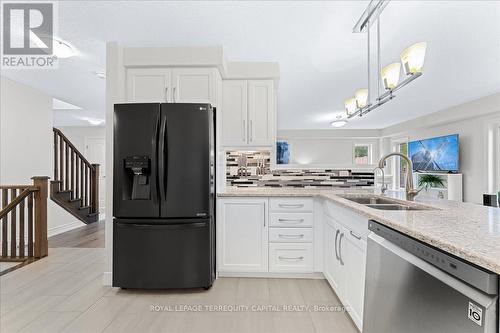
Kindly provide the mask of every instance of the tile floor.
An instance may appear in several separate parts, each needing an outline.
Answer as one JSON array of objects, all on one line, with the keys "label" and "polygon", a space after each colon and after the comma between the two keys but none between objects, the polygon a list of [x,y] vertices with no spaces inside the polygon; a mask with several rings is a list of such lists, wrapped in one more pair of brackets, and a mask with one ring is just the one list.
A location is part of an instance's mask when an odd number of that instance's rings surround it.
[{"label": "tile floor", "polygon": [[[339,310],[340,302],[324,280],[284,279],[219,278],[209,291],[134,291],[102,286],[102,273],[104,269],[104,248],[50,248],[48,257],[0,277],[0,333],[15,332],[86,332],[201,332],[205,333],[216,332],[247,332],[251,333],[266,332],[306,333],[311,332],[347,333],[358,332],[347,315]],[[217,306],[240,306],[240,312],[215,311]],[[323,306],[329,311],[309,311],[303,308],[290,308],[294,305],[305,307]],[[284,305],[289,306],[289,312],[280,311]],[[257,311],[259,306],[267,308],[265,312]]]}]

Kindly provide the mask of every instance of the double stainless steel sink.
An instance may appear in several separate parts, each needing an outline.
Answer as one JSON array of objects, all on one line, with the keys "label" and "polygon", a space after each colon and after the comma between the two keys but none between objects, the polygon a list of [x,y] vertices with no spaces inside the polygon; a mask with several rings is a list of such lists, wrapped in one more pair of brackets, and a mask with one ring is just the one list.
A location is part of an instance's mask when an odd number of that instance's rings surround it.
[{"label": "double stainless steel sink", "polygon": [[425,206],[418,205],[412,204],[404,204],[399,201],[390,199],[391,198],[385,198],[373,196],[359,196],[341,195],[342,198],[361,204],[374,209],[382,210],[405,211],[433,210],[433,208]]}]

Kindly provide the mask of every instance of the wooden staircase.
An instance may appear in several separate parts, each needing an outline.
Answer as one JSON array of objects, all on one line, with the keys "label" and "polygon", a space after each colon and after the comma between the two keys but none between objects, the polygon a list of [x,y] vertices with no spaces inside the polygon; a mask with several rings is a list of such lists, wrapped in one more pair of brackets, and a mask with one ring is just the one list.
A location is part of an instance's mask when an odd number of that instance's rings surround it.
[{"label": "wooden staircase", "polygon": [[50,198],[60,206],[84,223],[89,224],[98,221],[99,217],[99,164],[92,164],[88,161],[59,129],[53,127],[54,139],[54,181],[50,181]]}]

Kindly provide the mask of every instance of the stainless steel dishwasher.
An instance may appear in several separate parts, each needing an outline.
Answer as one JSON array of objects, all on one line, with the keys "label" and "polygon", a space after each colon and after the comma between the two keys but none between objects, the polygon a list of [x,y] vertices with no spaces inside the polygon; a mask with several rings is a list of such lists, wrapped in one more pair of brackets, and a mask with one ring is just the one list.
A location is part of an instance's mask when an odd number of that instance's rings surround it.
[{"label": "stainless steel dishwasher", "polygon": [[478,332],[497,333],[499,329],[498,306],[498,290],[499,286],[498,275],[487,271],[407,236],[374,221],[369,221],[370,234],[368,238],[363,327],[363,333],[473,333]]}]

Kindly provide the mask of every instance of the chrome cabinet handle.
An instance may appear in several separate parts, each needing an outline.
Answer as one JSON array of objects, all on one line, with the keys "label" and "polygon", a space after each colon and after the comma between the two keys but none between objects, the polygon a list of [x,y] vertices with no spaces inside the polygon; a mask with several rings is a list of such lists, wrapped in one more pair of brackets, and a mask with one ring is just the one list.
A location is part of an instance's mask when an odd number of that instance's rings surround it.
[{"label": "chrome cabinet handle", "polygon": [[340,234],[339,243],[339,260],[342,266],[343,264],[344,266],[344,263],[342,259],[341,246],[342,240],[344,236],[344,233],[342,233]]},{"label": "chrome cabinet handle", "polygon": [[278,237],[284,239],[302,239],[304,236],[304,234],[296,235],[289,235],[279,234]]},{"label": "chrome cabinet handle", "polygon": [[305,206],[302,204],[279,204],[278,206],[282,208],[301,208]]},{"label": "chrome cabinet handle", "polygon": [[170,102],[168,100],[168,87],[165,87],[165,99],[166,103]]},{"label": "chrome cabinet handle", "polygon": [[338,261],[339,259],[339,258],[337,250],[337,243],[338,237],[340,230],[337,229],[335,236],[335,245],[334,243],[335,251],[335,256]]},{"label": "chrome cabinet handle", "polygon": [[173,103],[176,103],[176,87],[174,87],[173,90]]},{"label": "chrome cabinet handle", "polygon": [[246,122],[244,118],[242,121],[242,137],[243,141],[246,141]]},{"label": "chrome cabinet handle", "polygon": [[253,120],[250,120],[249,123],[250,128],[249,132],[250,142],[254,141],[253,140]]},{"label": "chrome cabinet handle", "polygon": [[361,240],[361,236],[357,234],[352,231],[350,231],[351,236],[352,236],[357,239],[360,240]]},{"label": "chrome cabinet handle", "polygon": [[304,257],[303,256],[297,257],[285,257],[279,256],[278,259],[281,260],[295,260],[300,261],[304,259]]},{"label": "chrome cabinet handle", "polygon": [[303,222],[305,220],[303,219],[283,219],[279,218],[278,221],[278,222],[282,223],[291,224],[299,224]]}]

